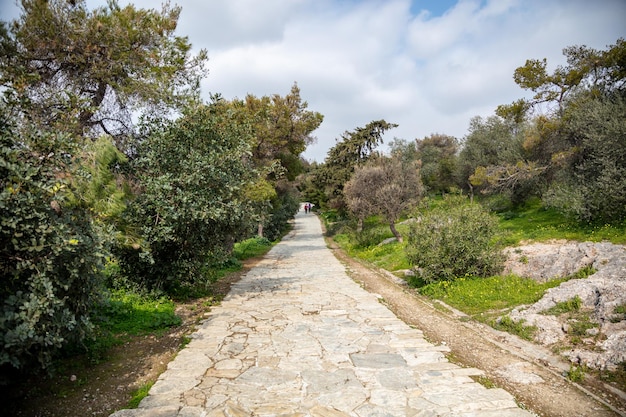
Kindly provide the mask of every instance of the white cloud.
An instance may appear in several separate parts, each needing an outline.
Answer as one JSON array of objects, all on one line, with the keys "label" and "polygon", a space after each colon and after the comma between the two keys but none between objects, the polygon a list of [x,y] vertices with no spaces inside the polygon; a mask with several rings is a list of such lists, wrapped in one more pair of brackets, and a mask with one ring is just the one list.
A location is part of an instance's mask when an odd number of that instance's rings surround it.
[{"label": "white cloud", "polygon": [[[387,134],[386,138],[400,137],[406,139],[421,138],[435,132],[463,137],[473,115],[490,116],[498,104],[506,104],[526,95],[512,80],[513,71],[531,58],[547,58],[551,69],[564,62],[562,48],[580,44],[602,50],[626,34],[626,2],[618,0],[476,0],[326,0],[177,0],[183,8],[177,33],[188,36],[195,48],[206,48],[209,54],[209,76],[203,83],[203,93],[221,93],[225,98],[244,97],[248,92],[257,96],[288,93],[293,82],[297,82],[310,110],[319,111],[326,119],[315,135],[319,142],[307,150],[304,156],[321,161],[343,132],[382,118],[401,125]],[[134,0],[137,7],[155,8],[153,0]],[[102,5],[105,0],[88,0],[88,6]],[[7,0],[0,0],[4,11]]]}]

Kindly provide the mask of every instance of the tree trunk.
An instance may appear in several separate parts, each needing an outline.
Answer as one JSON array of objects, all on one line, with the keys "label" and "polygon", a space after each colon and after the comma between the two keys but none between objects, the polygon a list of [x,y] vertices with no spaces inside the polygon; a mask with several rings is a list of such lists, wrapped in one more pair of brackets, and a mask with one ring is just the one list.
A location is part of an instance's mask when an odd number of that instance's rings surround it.
[{"label": "tree trunk", "polygon": [[357,233],[361,233],[363,230],[363,220],[362,218],[358,218],[357,229],[356,228]]},{"label": "tree trunk", "polygon": [[472,184],[468,180],[468,184],[470,191],[470,202],[473,203],[474,197],[474,192]]},{"label": "tree trunk", "polygon": [[393,234],[396,238],[398,242],[403,242],[403,239],[399,232],[397,230],[394,222],[390,222],[389,226]]},{"label": "tree trunk", "polygon": [[262,238],[263,236],[263,225],[262,223],[258,223],[257,233],[258,237]]}]

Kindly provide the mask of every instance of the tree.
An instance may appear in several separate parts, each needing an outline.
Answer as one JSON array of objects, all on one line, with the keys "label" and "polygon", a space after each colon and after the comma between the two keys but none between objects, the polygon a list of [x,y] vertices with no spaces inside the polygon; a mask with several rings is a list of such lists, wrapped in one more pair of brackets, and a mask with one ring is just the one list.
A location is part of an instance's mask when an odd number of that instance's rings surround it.
[{"label": "tree", "polygon": [[217,96],[213,99],[227,106],[238,115],[238,123],[247,123],[251,129],[250,141],[251,161],[260,174],[257,184],[250,191],[249,195],[259,219],[257,234],[262,237],[265,232],[273,239],[279,236],[286,223],[297,211],[299,207],[295,194],[297,190],[287,183],[293,182],[303,169],[300,154],[316,139],[310,135],[317,129],[323,120],[321,113],[309,111],[307,102],[302,100],[298,86],[294,83],[289,94],[283,97],[277,94],[258,98],[250,94],[243,100],[235,99],[229,102]]},{"label": "tree", "polygon": [[143,243],[139,249],[126,246],[119,248],[122,267],[127,274],[149,288],[161,288],[169,292],[177,292],[187,287],[208,282],[206,267],[211,261],[229,254],[236,240],[246,235],[255,220],[247,196],[248,188],[258,179],[258,173],[249,161],[251,128],[241,123],[227,105],[219,102],[190,109],[177,121],[155,120],[147,126],[146,139],[139,144],[138,156],[130,165],[142,193],[129,205],[127,217],[141,232]]},{"label": "tree", "polygon": [[552,182],[545,196],[545,204],[554,207],[580,221],[590,223],[618,223],[626,218],[626,142],[626,98],[618,96],[609,98],[581,100],[566,110],[562,128],[563,135],[568,138],[572,146],[570,152],[554,155],[555,164],[561,164],[561,169]]},{"label": "tree", "polygon": [[199,83],[205,72],[206,51],[202,51],[193,58],[190,53],[191,47],[186,38],[173,35],[181,9],[165,3],[161,11],[138,9],[131,5],[120,7],[115,0],[109,1],[107,6],[88,11],[84,0],[71,1],[59,0],[21,0],[22,15],[7,28],[3,22],[0,32],[0,84],[7,89],[10,100],[19,107],[29,119],[38,121],[41,125],[82,135],[84,132],[98,137],[103,131],[117,138],[127,137],[132,131],[132,115],[150,113],[164,113],[170,109],[179,109],[198,98]]},{"label": "tree", "polygon": [[527,61],[526,65],[517,69],[514,78],[519,85],[536,93],[532,101],[499,107],[497,113],[511,121],[540,103],[556,103],[559,111],[535,116],[529,123],[518,123],[523,134],[522,152],[516,160],[507,159],[477,167],[471,178],[473,184],[487,184],[488,191],[512,194],[518,198],[546,190],[544,202],[581,221],[590,222],[613,222],[624,218],[623,201],[623,183],[624,165],[623,156],[624,130],[622,124],[624,111],[623,104],[626,87],[626,42],[622,38],[603,52],[582,46],[571,46],[562,50],[567,59],[567,66],[557,68],[553,74],[547,74],[545,61]]},{"label": "tree", "polygon": [[253,159],[258,166],[267,166],[275,161],[279,161],[284,175],[292,182],[302,171],[301,163],[299,157],[309,144],[315,140],[311,135],[323,121],[323,117],[320,113],[307,110],[308,106],[307,102],[301,99],[299,87],[294,83],[289,94],[283,97],[277,94],[258,98],[249,94],[244,101],[234,101],[235,106],[244,106],[251,119],[254,132],[252,145],[251,143]]},{"label": "tree", "polygon": [[267,205],[263,205],[264,209],[259,212],[261,220],[258,226],[258,235],[266,234],[269,239],[277,239],[285,228],[288,219],[293,217],[299,208],[299,201],[296,188],[292,183],[303,170],[300,156],[307,146],[315,140],[311,135],[323,121],[323,117],[320,113],[307,110],[308,106],[307,101],[302,101],[299,87],[294,83],[289,94],[283,97],[277,94],[258,98],[250,94],[241,102],[252,122],[253,133],[251,146],[253,163],[265,174],[262,180],[272,185],[274,192]]},{"label": "tree", "polygon": [[568,100],[578,92],[584,91],[596,97],[610,93],[623,92],[626,86],[626,41],[622,37],[605,51],[600,51],[584,46],[571,46],[563,49],[563,53],[567,60],[567,66],[558,66],[552,74],[547,73],[547,59],[528,59],[525,65],[516,69],[513,76],[515,82],[523,89],[530,90],[535,93],[532,100],[519,100],[510,105],[500,105],[496,111],[499,116],[511,120],[520,121],[524,119],[529,110],[542,103],[556,103],[558,108],[558,114],[562,115]]},{"label": "tree", "polygon": [[405,211],[417,204],[423,193],[423,187],[420,179],[418,166],[417,162],[405,162],[396,158],[379,157],[371,160],[363,166],[356,167],[353,176],[346,184],[344,188],[344,195],[349,209],[358,218],[360,232],[362,228],[363,220],[368,216],[376,214],[382,215],[389,225],[391,231],[400,243],[404,240],[394,225]]},{"label": "tree", "polygon": [[388,130],[398,126],[383,120],[369,122],[365,127],[356,128],[353,132],[345,132],[335,146],[330,149],[323,165],[319,167],[315,174],[315,182],[317,186],[324,190],[325,199],[324,204],[344,212],[346,208],[343,192],[344,185],[349,181],[356,166],[363,164],[368,160],[377,146],[382,143],[382,135]]},{"label": "tree", "polygon": [[429,192],[438,193],[446,192],[455,185],[455,180],[454,175],[456,168],[456,160],[458,148],[458,142],[456,138],[451,136],[440,134],[431,134],[431,136],[416,140],[416,148],[417,154],[421,162],[421,175],[423,184]]},{"label": "tree", "polygon": [[473,186],[480,183],[472,184],[470,178],[475,172],[477,168],[499,165],[509,163],[515,164],[518,160],[522,159],[524,150],[522,146],[523,137],[520,133],[518,126],[495,115],[485,119],[478,117],[473,118],[470,123],[469,133],[466,137],[458,159],[457,174],[457,180],[462,188],[473,190]]}]

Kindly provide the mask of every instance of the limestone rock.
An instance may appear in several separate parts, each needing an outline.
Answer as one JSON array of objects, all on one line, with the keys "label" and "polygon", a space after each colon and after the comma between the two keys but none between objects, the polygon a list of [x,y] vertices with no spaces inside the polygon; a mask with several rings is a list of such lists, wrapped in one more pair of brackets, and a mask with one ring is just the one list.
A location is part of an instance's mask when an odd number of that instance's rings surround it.
[{"label": "limestone rock", "polygon": [[565,355],[573,362],[599,369],[613,368],[626,360],[626,321],[623,314],[615,314],[615,307],[626,304],[626,247],[605,242],[598,243],[556,241],[558,242],[531,244],[505,250],[507,258],[505,272],[531,278],[541,282],[570,275],[587,266],[591,266],[597,271],[587,278],[570,280],[548,290],[538,302],[530,306],[523,306],[513,310],[510,314],[511,319],[517,322],[524,320],[526,324],[538,327],[534,340],[543,345],[552,345],[564,340],[569,329],[569,323],[560,322],[557,316],[541,314],[559,303],[568,301],[577,296],[581,299],[582,309],[590,312],[590,318],[597,326],[588,336],[601,335],[607,336],[605,342],[590,343],[589,349],[578,348]]}]

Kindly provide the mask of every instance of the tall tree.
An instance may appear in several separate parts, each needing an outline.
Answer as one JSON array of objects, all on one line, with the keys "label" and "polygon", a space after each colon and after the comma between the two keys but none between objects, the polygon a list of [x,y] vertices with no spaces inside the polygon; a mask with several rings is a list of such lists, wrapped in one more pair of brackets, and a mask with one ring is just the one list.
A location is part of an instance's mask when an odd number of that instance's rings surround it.
[{"label": "tall tree", "polygon": [[382,143],[382,136],[388,130],[398,126],[397,124],[389,123],[383,120],[369,122],[365,127],[360,127],[351,132],[345,132],[335,146],[330,149],[323,165],[318,168],[315,173],[315,183],[324,190],[326,205],[344,212],[346,208],[343,192],[344,185],[349,181],[356,167],[366,162],[370,157],[376,147]]},{"label": "tall tree", "polygon": [[8,90],[9,99],[20,107],[29,118],[45,126],[80,134],[88,133],[97,136],[103,132],[120,138],[132,132],[132,115],[150,112],[163,112],[183,106],[190,101],[197,100],[200,80],[205,74],[206,51],[202,51],[196,56],[191,56],[191,46],[186,38],[174,35],[181,8],[164,3],[161,11],[137,9],[132,4],[121,8],[115,0],[109,1],[107,6],[88,11],[84,0],[21,0],[22,15],[7,26],[4,22],[0,31],[0,84]]},{"label": "tall tree", "polygon": [[473,182],[469,179],[475,172],[477,168],[504,164],[508,163],[515,164],[523,156],[522,136],[519,132],[516,124],[496,116],[492,116],[485,119],[478,117],[471,119],[469,132],[464,141],[463,148],[459,155],[457,170],[457,180],[462,188],[468,188],[473,192],[473,185],[482,185],[482,183]]},{"label": "tall tree", "polygon": [[299,208],[297,192],[293,182],[303,169],[300,156],[307,146],[315,140],[312,134],[324,120],[320,113],[308,110],[308,103],[302,100],[299,87],[294,83],[289,93],[283,97],[277,94],[259,98],[250,94],[243,100],[236,99],[231,102],[225,103],[238,113],[240,122],[249,124],[252,131],[250,138],[251,161],[260,174],[254,188],[250,190],[249,195],[259,219],[257,234],[272,239],[278,238],[288,219],[292,217]]},{"label": "tall tree", "polygon": [[544,196],[544,203],[554,206],[580,220],[589,222],[602,221],[618,221],[624,218],[623,201],[623,183],[624,163],[622,150],[624,141],[624,97],[626,93],[626,41],[620,39],[603,52],[582,46],[571,46],[563,49],[568,65],[556,69],[552,75],[546,72],[546,61],[527,61],[526,65],[517,69],[514,78],[521,87],[536,92],[534,99],[523,103],[519,101],[510,106],[500,106],[496,112],[509,122],[525,118],[524,112],[543,102],[556,103],[559,110],[538,115],[527,124],[518,124],[523,132],[523,153],[515,160],[493,161],[478,167],[471,180],[476,184],[485,182],[492,191],[527,195],[531,189],[539,191],[548,190]]},{"label": "tall tree", "polygon": [[553,165],[559,168],[552,179],[550,186],[544,197],[545,203],[580,221],[590,223],[618,223],[626,219],[626,146],[626,97],[616,96],[606,98],[581,100],[566,109],[561,128],[561,136],[572,147],[564,151],[553,155]]},{"label": "tall tree", "polygon": [[289,180],[293,180],[303,170],[299,157],[309,144],[313,143],[315,139],[311,134],[319,127],[323,120],[323,114],[308,110],[308,103],[302,100],[299,87],[294,83],[289,93],[283,97],[277,94],[258,98],[252,95],[248,95],[245,100],[234,104],[243,105],[251,117],[254,133],[252,147],[253,160],[260,166],[267,166],[276,161],[280,162],[283,172]]},{"label": "tall tree", "polygon": [[456,162],[458,147],[458,140],[454,137],[442,134],[431,134],[430,136],[416,140],[416,149],[418,156],[421,161],[421,173],[422,181],[428,192],[437,193],[446,192],[455,185],[455,178]]},{"label": "tall tree", "polygon": [[531,100],[518,100],[512,104],[499,106],[496,112],[499,116],[509,119],[519,121],[525,118],[527,112],[537,105],[542,103],[557,104],[558,115],[562,115],[567,101],[578,92],[585,91],[594,96],[604,95],[612,92],[623,92],[626,88],[626,41],[622,37],[605,51],[600,51],[584,46],[572,46],[562,49],[567,61],[567,66],[558,66],[553,73],[547,73],[547,59],[530,59],[526,61],[525,65],[517,68],[513,76],[515,82],[523,89],[536,93]]},{"label": "tall tree", "polygon": [[57,351],[72,342],[79,344],[88,336],[92,326],[90,319],[93,308],[99,300],[102,282],[103,245],[98,232],[88,212],[68,201],[69,176],[61,174],[69,170],[67,157],[76,145],[67,134],[45,132],[35,126],[22,123],[20,132],[7,120],[5,107],[0,105],[0,333],[0,373],[9,365],[22,369],[28,369],[32,366],[47,367]]}]

